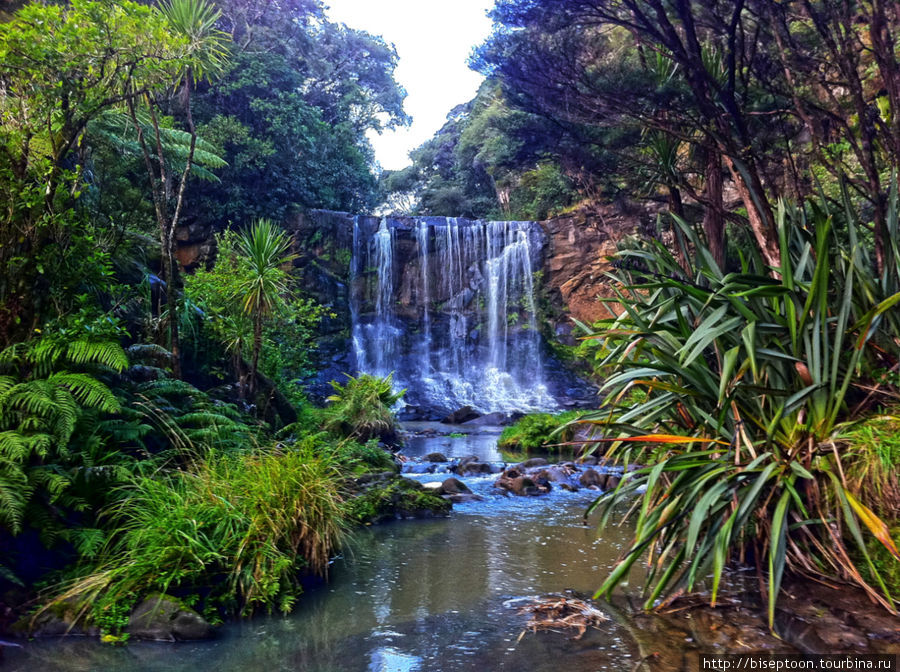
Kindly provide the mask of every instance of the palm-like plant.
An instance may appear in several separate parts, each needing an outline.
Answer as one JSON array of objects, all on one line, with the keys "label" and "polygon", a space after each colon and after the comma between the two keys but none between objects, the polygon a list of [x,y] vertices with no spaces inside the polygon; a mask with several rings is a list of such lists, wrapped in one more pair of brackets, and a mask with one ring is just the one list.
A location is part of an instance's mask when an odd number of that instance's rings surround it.
[{"label": "palm-like plant", "polygon": [[[648,608],[660,597],[689,591],[712,571],[712,597],[715,601],[723,569],[731,559],[751,556],[767,576],[770,624],[784,571],[836,577],[858,584],[890,610],[896,603],[868,556],[863,533],[867,528],[900,560],[887,528],[845,477],[848,456],[840,454],[833,440],[840,423],[853,417],[848,398],[864,371],[898,359],[898,333],[888,312],[900,301],[900,294],[880,295],[871,265],[857,231],[863,227],[844,213],[811,204],[805,211],[781,205],[778,215],[781,253],[780,281],[772,278],[759,256],[742,260],[740,272],[724,273],[691,226],[678,222],[697,255],[687,272],[661,243],[620,254],[633,267],[616,278],[622,288],[618,301],[626,311],[592,335],[605,341],[603,363],[611,372],[605,383],[611,410],[584,417],[605,432],[597,443],[612,442],[612,453],[634,461],[634,445],[647,457],[647,446],[666,446],[652,457],[653,465],[629,474],[615,491],[597,502],[608,517],[616,504],[642,493],[633,547],[599,591],[609,593],[645,551],[651,550]],[[635,386],[647,391],[646,400],[630,408],[619,404]],[[849,539],[873,579],[866,582],[845,541]]]},{"label": "palm-like plant", "polygon": [[282,267],[289,263],[295,256],[289,253],[290,239],[269,220],[261,219],[255,222],[248,231],[243,233],[238,242],[238,249],[245,256],[250,268],[250,275],[239,287],[240,296],[244,312],[253,318],[253,348],[249,386],[250,395],[254,394],[260,353],[262,346],[262,330],[264,318],[271,313],[274,306],[288,291],[287,281],[289,276]]}]

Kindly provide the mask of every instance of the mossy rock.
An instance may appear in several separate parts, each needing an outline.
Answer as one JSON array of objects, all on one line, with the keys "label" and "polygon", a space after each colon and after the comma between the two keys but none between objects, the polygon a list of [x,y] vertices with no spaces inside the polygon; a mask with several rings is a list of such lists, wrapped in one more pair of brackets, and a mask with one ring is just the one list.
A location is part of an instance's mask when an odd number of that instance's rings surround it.
[{"label": "mossy rock", "polygon": [[361,491],[348,502],[348,514],[350,518],[361,523],[377,523],[392,519],[415,518],[424,518],[447,515],[452,508],[452,504],[433,492],[426,489],[417,481],[398,476],[391,478],[384,478],[385,474],[380,474],[381,478],[363,481]]},{"label": "mossy rock", "polygon": [[210,639],[214,634],[213,627],[198,613],[184,604],[176,598],[160,593],[156,593],[149,596],[134,608],[130,616],[126,632],[134,639],[161,641],[186,641]]}]

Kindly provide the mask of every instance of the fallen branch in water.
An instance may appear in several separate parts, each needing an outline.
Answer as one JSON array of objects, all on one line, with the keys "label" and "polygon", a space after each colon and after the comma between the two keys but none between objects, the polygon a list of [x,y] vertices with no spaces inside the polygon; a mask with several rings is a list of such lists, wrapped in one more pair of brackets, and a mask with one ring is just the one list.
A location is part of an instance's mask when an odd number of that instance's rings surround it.
[{"label": "fallen branch in water", "polygon": [[517,640],[519,642],[529,629],[534,633],[540,630],[549,630],[555,632],[563,632],[570,629],[577,629],[577,633],[572,639],[578,640],[584,635],[588,627],[599,628],[599,624],[610,619],[604,613],[583,600],[556,596],[550,596],[519,608],[518,613],[522,614],[527,613],[531,614],[531,618]]}]

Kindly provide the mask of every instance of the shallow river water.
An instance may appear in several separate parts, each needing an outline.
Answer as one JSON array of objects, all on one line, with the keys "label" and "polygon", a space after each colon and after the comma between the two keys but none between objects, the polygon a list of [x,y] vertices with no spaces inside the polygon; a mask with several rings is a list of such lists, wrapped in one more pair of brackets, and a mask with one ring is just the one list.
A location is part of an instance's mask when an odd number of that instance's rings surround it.
[{"label": "shallow river water", "polygon": [[[274,672],[283,670],[403,672],[417,670],[514,670],[547,671],[630,670],[640,656],[628,622],[616,617],[576,642],[561,634],[529,632],[519,639],[529,617],[518,612],[528,598],[571,590],[592,594],[626,542],[627,531],[613,526],[598,539],[594,525],[584,525],[583,512],[597,492],[569,493],[558,488],[544,497],[518,498],[488,494],[495,475],[464,478],[474,492],[485,495],[485,501],[457,504],[449,518],[393,522],[359,530],[333,567],[330,582],[309,587],[292,615],[263,617],[223,626],[215,641],[192,643],[135,643],[117,649],[91,640],[73,638],[28,643],[23,650],[8,650],[4,669],[20,672],[46,671],[187,672]],[[476,454],[484,461],[502,461],[495,447],[496,433],[488,432],[476,436],[415,438],[403,453],[413,458],[438,450],[449,457]],[[444,479],[449,473],[408,474],[424,482]]]}]

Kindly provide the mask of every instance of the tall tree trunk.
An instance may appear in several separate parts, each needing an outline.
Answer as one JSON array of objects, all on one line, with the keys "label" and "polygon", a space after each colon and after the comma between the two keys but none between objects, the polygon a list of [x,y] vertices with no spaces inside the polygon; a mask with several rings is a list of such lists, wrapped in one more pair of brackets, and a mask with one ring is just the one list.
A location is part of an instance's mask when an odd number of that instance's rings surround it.
[{"label": "tall tree trunk", "polygon": [[772,268],[771,273],[775,276],[780,276],[780,269],[781,263],[777,232],[774,222],[774,216],[766,200],[759,179],[749,175],[747,179],[736,166],[732,157],[723,154],[722,157],[730,173],[747,212],[750,228],[764,262]]},{"label": "tall tree trunk", "polygon": [[252,403],[255,392],[259,358],[262,345],[262,314],[261,310],[257,310],[254,316],[254,333],[253,352],[249,384],[249,396]]},{"label": "tall tree trunk", "polygon": [[161,129],[153,102],[147,95],[146,100],[155,134],[155,152],[159,170],[154,168],[151,154],[133,103],[129,100],[129,111],[145,161],[160,237],[162,272],[165,285],[165,304],[168,314],[168,345],[172,354],[173,372],[176,377],[181,377],[181,355],[177,301],[178,263],[176,255],[176,232],[182,212],[187,181],[189,177],[196,148],[197,137],[191,109],[191,85],[192,73],[189,67],[183,77],[184,108],[190,137],[189,152],[178,184],[173,215],[169,216],[169,203],[171,199],[172,179],[162,144]]},{"label": "tall tree trunk", "polygon": [[707,202],[703,222],[703,226],[710,252],[719,268],[724,270],[726,257],[725,240],[725,223],[723,197],[723,187],[721,159],[720,154],[715,149],[707,148],[705,174],[706,181],[705,196]]}]

